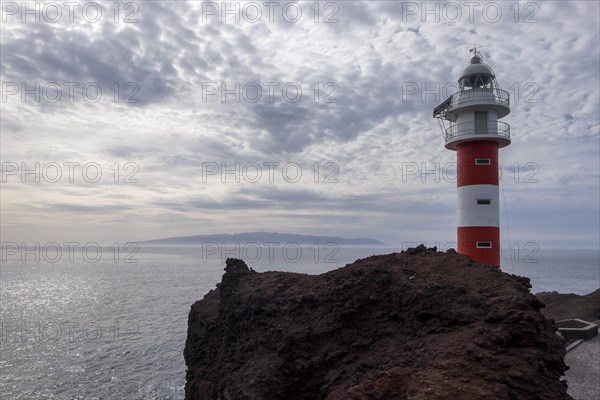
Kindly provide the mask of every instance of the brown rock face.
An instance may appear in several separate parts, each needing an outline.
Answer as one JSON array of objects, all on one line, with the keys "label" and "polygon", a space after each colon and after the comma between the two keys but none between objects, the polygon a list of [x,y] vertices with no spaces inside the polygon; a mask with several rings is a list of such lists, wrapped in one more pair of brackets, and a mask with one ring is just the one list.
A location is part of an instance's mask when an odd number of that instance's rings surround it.
[{"label": "brown rock face", "polygon": [[564,343],[539,311],[542,305],[530,292],[528,279],[509,275],[455,253],[439,253],[419,247],[417,251],[369,257],[318,276],[279,272],[255,273],[240,260],[229,258],[221,284],[193,305],[189,316],[188,335],[184,354],[187,365],[186,399],[227,400],[325,399],[330,400],[375,399],[440,399],[459,400],[482,399],[522,399],[551,400],[570,399],[560,378],[566,368]]},{"label": "brown rock face", "polygon": [[545,305],[546,307],[543,311],[547,318],[558,320],[577,318],[592,322],[600,320],[600,289],[583,296],[574,294],[562,294],[555,292],[543,292],[536,295]]}]

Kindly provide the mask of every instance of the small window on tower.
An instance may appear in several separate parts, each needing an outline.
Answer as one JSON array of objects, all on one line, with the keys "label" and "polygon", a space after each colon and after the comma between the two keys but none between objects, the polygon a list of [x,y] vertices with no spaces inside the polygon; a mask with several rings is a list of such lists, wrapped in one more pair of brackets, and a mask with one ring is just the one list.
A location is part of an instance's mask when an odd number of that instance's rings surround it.
[{"label": "small window on tower", "polygon": [[475,164],[478,165],[491,165],[491,160],[488,158],[476,158],[475,160]]},{"label": "small window on tower", "polygon": [[480,205],[491,205],[491,199],[477,199],[477,204]]},{"label": "small window on tower", "polygon": [[480,241],[476,242],[476,247],[479,248],[492,248],[492,243],[490,242],[485,241],[479,242]]}]

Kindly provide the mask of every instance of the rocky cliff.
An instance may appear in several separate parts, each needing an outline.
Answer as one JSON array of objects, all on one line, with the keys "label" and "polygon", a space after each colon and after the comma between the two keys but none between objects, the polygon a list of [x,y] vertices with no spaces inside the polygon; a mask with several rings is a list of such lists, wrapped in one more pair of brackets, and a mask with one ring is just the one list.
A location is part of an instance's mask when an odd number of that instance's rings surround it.
[{"label": "rocky cliff", "polygon": [[551,400],[570,399],[560,378],[566,368],[564,343],[539,311],[543,305],[530,292],[528,279],[512,276],[453,252],[441,253],[421,247],[406,252],[370,257],[318,276],[279,272],[255,273],[240,260],[228,259],[221,284],[193,305],[189,315],[188,335],[184,354],[187,366],[185,399],[315,400],[386,399],[461,399],[526,399]]},{"label": "rocky cliff", "polygon": [[592,322],[600,320],[600,289],[586,295],[567,294],[563,294],[555,292],[542,292],[535,295],[547,306],[543,310],[544,315],[555,320],[559,320],[577,318]]}]

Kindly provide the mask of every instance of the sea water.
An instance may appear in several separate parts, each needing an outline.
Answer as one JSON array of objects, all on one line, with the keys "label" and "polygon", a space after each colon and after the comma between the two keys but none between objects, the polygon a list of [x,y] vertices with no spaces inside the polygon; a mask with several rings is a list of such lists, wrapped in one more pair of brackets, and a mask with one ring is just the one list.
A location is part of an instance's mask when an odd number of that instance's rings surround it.
[{"label": "sea water", "polygon": [[[24,260],[4,256],[0,274],[0,393],[1,399],[180,399],[184,398],[185,368],[183,354],[190,306],[200,299],[220,281],[226,257],[239,255],[250,261],[249,265],[257,271],[278,270],[315,274],[340,267],[358,258],[401,250],[397,248],[338,248],[322,246],[310,246],[226,248],[152,248],[119,253],[105,247],[102,257],[79,254],[64,254],[60,257],[29,257]],[[586,294],[600,287],[599,250],[547,250],[527,249],[521,254],[511,251],[503,252],[502,269],[506,272],[530,277],[533,286],[532,292],[549,291]]]}]

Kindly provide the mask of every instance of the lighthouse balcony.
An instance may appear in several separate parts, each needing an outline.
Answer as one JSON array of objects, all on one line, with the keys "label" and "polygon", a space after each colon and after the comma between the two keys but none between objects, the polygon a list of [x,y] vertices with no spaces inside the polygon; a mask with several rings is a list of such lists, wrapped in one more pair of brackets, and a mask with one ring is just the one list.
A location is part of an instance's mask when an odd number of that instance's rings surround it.
[{"label": "lighthouse balcony", "polygon": [[510,134],[510,125],[501,121],[467,121],[469,122],[456,123],[448,127],[445,131],[445,136],[446,142],[445,146],[447,149],[456,150],[458,144],[468,141],[483,140],[491,140],[497,142],[499,148],[507,146],[511,143]]},{"label": "lighthouse balcony", "polygon": [[464,90],[454,94],[441,104],[434,110],[434,117],[440,117],[455,122],[458,114],[466,111],[480,109],[496,110],[499,119],[510,113],[510,96],[508,92],[497,88],[472,88],[474,89]]}]

